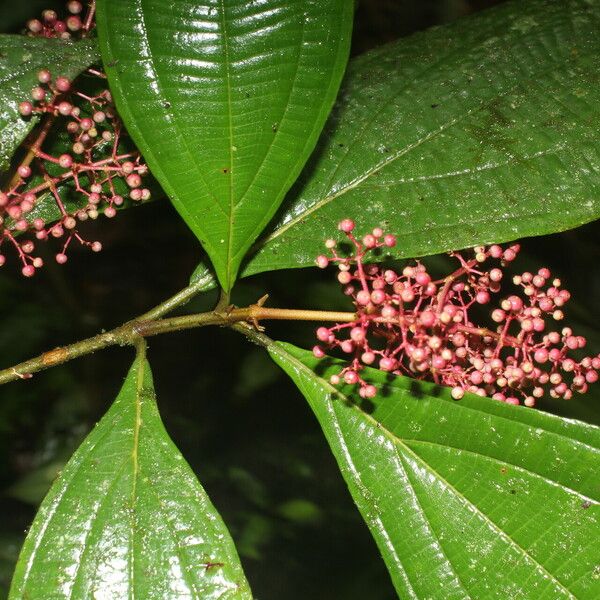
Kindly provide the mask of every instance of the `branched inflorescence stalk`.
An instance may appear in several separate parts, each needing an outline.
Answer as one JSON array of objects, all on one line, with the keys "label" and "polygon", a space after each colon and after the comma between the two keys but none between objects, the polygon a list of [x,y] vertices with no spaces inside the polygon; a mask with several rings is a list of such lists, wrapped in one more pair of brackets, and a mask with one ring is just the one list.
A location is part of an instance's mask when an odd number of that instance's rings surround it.
[{"label": "branched inflorescence stalk", "polygon": [[[127,151],[122,143],[125,133],[108,90],[104,73],[98,69],[90,69],[74,83],[64,76],[55,76],[46,68],[37,73],[38,83],[31,91],[31,98],[20,103],[19,110],[23,118],[41,117],[41,125],[36,128],[25,145],[26,152],[0,195],[0,267],[7,261],[2,246],[11,246],[20,260],[23,275],[30,277],[44,264],[42,258],[36,255],[36,243],[53,238],[64,240],[54,259],[60,264],[67,262],[67,251],[73,240],[97,253],[103,247],[99,241],[86,241],[78,231],[78,224],[88,219],[96,219],[101,213],[111,219],[128,198],[135,202],[150,199],[150,190],[141,184],[148,170],[137,150]],[[44,11],[41,19],[28,22],[28,34],[33,36],[66,38],[87,36],[94,25],[94,2],[90,4],[87,14],[83,15],[83,4],[72,0],[67,6],[71,16],[61,21],[53,10]],[[57,208],[49,218],[39,211],[39,202],[49,195]],[[69,201],[65,200],[65,194],[70,195]]]},{"label": "branched inflorescence stalk", "polygon": [[[324,357],[326,349],[338,348],[352,359],[330,382],[358,385],[361,397],[374,397],[377,388],[360,375],[365,365],[374,366],[386,372],[429,380],[452,387],[452,397],[460,400],[466,391],[509,403],[530,406],[547,393],[556,398],[570,399],[574,392],[584,393],[598,378],[600,356],[587,356],[575,361],[570,353],[583,349],[587,341],[566,326],[560,331],[549,331],[551,323],[564,319],[562,308],[571,296],[545,266],[534,273],[525,272],[511,279],[519,292],[506,296],[489,314],[490,326],[477,324],[475,307],[489,305],[493,295],[499,292],[504,276],[504,268],[515,259],[519,251],[519,244],[504,249],[497,245],[476,247],[471,254],[454,252],[450,254],[459,262],[458,268],[444,278],[434,280],[420,261],[399,271],[364,262],[368,253],[375,249],[395,245],[395,238],[377,228],[360,239],[354,236],[355,223],[347,218],[338,225],[355,250],[351,256],[339,255],[335,240],[326,240],[326,246],[333,256],[317,256],[317,265],[324,269],[332,262],[338,265],[338,280],[356,308],[356,320],[317,329],[316,334],[320,343],[312,349],[316,357]],[[489,261],[496,261],[496,266],[488,266]]]}]

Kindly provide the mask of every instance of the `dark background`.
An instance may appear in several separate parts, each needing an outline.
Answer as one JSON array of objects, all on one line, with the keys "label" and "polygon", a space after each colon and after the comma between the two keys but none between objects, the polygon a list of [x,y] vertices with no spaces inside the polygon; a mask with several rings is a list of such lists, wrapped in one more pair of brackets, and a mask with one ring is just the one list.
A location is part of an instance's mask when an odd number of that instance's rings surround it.
[{"label": "dark background", "polygon": [[[375,545],[352,502],[318,426],[302,396],[260,349],[250,345],[234,332],[209,328],[150,339],[150,353],[161,412],[170,435],[193,467],[231,531],[255,595],[262,600],[297,599],[391,600],[396,597]],[[71,342],[110,328],[150,308],[185,285],[200,256],[197,243],[167,201],[159,201],[125,212],[111,222],[101,219],[89,228],[90,239],[101,239],[105,250],[97,255],[72,247],[68,264],[60,268],[51,258],[56,249],[49,246],[47,266],[30,281],[19,276],[15,260],[0,271],[0,369],[58,345]],[[113,348],[34,376],[33,380],[8,384],[0,388],[0,597],[5,595],[24,533],[54,476],[115,396],[134,355],[130,349]],[[600,281],[598,273],[598,225],[592,224],[571,232],[523,241],[524,252],[517,265],[520,270],[546,265],[563,280],[574,295],[567,312],[576,331],[588,336],[590,350],[600,351],[600,337],[596,326]],[[498,3],[487,0],[379,0],[360,3],[356,17],[353,54],[413,32]],[[234,300],[239,305],[251,303],[268,291],[271,306],[349,309],[330,273],[306,269],[259,276],[240,282]],[[23,22],[58,3],[32,0],[20,3],[0,1],[0,29],[16,33]],[[598,388],[581,400],[553,403],[545,408],[595,422],[600,419]],[[312,324],[269,325],[268,334],[309,348],[314,343]],[[212,308],[217,296],[210,292],[189,306],[192,311]]]}]

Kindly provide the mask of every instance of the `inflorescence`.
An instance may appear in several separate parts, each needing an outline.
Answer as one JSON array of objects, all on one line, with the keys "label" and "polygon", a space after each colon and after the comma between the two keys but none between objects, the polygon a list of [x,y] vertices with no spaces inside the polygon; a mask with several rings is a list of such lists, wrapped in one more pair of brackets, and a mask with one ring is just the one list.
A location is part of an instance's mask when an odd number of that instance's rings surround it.
[{"label": "inflorescence", "polygon": [[585,347],[587,341],[566,326],[560,331],[550,331],[551,324],[563,320],[563,307],[571,295],[545,267],[535,273],[525,272],[512,278],[518,292],[503,298],[489,313],[492,325],[485,328],[474,322],[474,308],[489,306],[494,294],[498,294],[505,276],[504,270],[516,257],[519,251],[518,243],[504,249],[497,245],[476,247],[469,253],[450,253],[458,262],[458,268],[444,278],[434,279],[421,262],[403,268],[401,272],[375,264],[365,264],[365,257],[374,249],[395,246],[396,238],[377,228],[360,239],[353,234],[355,223],[346,218],[338,225],[355,250],[351,256],[340,256],[336,241],[331,239],[324,243],[333,256],[320,255],[315,262],[323,269],[333,262],[338,268],[338,280],[356,308],[356,321],[317,328],[316,335],[320,343],[313,348],[314,355],[321,359],[327,349],[337,348],[352,357],[348,365],[330,379],[332,384],[345,383],[358,386],[360,397],[371,398],[377,394],[377,388],[360,377],[364,366],[372,366],[393,374],[428,380],[451,387],[452,398],[459,400],[466,391],[516,405],[534,406],[537,400],[548,393],[554,398],[570,399],[574,392],[583,393],[598,379],[600,356],[588,356],[578,361],[569,354]]},{"label": "inflorescence", "polygon": [[[31,91],[31,98],[19,103],[19,111],[23,118],[39,117],[40,124],[25,145],[26,154],[19,164],[4,191],[0,191],[0,267],[7,261],[1,247],[5,244],[13,247],[22,265],[22,274],[30,278],[43,263],[42,257],[36,256],[36,242],[54,238],[65,240],[55,258],[61,265],[67,261],[67,250],[73,239],[97,253],[102,247],[100,241],[86,241],[77,230],[78,222],[97,218],[100,213],[110,218],[116,216],[116,208],[124,204],[126,196],[135,202],[149,199],[150,191],[141,185],[148,170],[138,151],[124,151],[122,141],[125,133],[107,86],[104,72],[89,68],[81,87],[64,76],[55,76],[46,68],[38,72],[38,83]],[[72,16],[60,21],[54,11],[43,11],[42,20],[29,21],[27,27],[30,35],[49,37],[83,36],[93,27],[94,4],[92,3],[83,19],[79,16],[83,9],[82,3],[72,1],[66,5]],[[56,204],[58,218],[48,223],[36,209],[40,200],[49,195]],[[62,153],[44,149],[44,145],[63,138]],[[65,191],[77,193],[78,201],[69,203],[64,200]],[[83,88],[95,91],[86,93]]]}]

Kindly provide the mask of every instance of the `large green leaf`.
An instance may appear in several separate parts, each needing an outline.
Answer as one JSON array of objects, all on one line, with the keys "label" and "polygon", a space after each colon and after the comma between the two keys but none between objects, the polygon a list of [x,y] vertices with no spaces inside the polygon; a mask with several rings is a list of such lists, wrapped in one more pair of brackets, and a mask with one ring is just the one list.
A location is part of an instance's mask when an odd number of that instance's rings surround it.
[{"label": "large green leaf", "polygon": [[29,532],[20,556],[11,588],[10,599],[46,599],[134,598],[157,600],[176,597],[203,600],[209,598],[245,599],[251,596],[234,547],[224,524],[191,470],[166,433],[158,413],[149,366],[143,358],[137,358],[118,397],[108,412],[75,453],[44,501]]},{"label": "large green leaf", "polygon": [[136,0],[99,0],[98,5],[98,29],[105,66],[120,114],[156,177],[210,256],[222,286],[229,290],[234,281],[243,256],[271,218],[314,147],[337,92],[347,59],[352,17],[353,0],[264,0],[256,3],[243,0]]},{"label": "large green leaf", "polygon": [[37,73],[43,68],[49,68],[54,75],[62,75],[72,78],[99,59],[94,39],[75,42],[54,39],[34,38],[18,35],[0,35],[0,174],[8,168],[13,154],[37,121],[36,117],[26,120],[19,115],[18,108],[19,103],[30,99],[31,89],[38,84]]},{"label": "large green leaf", "polygon": [[313,265],[315,256],[323,251],[323,240],[333,235],[340,218],[355,218],[365,230],[381,223],[400,240],[393,252],[398,257],[418,256],[489,242],[498,242],[564,230],[600,217],[600,0],[533,0],[511,2],[443,27],[435,28],[380,48],[352,61],[335,107],[317,152],[287,199],[273,231],[259,243],[245,273]]},{"label": "large green leaf", "polygon": [[469,395],[459,402],[452,401],[447,389],[370,369],[367,376],[382,387],[381,395],[370,403],[356,403],[348,388],[338,391],[327,382],[330,375],[340,369],[339,361],[318,361],[310,353],[286,344],[271,344],[270,355],[294,380],[316,414],[353,496],[380,549],[401,598],[439,599],[462,598],[554,600],[561,598],[593,599],[600,597],[599,549],[600,523],[598,470],[600,466],[600,429],[575,421],[565,420],[530,409],[509,406],[490,399]]}]

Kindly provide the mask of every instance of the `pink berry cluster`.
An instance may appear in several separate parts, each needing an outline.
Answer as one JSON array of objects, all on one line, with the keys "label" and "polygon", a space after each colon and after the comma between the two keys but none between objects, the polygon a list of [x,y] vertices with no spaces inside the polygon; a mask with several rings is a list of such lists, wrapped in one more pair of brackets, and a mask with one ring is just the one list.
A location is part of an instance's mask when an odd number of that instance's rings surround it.
[{"label": "pink berry cluster", "polygon": [[[94,69],[87,71],[86,86],[99,90],[91,95],[81,91],[65,76],[54,77],[48,69],[41,69],[38,74],[38,83],[31,91],[31,98],[20,103],[19,111],[23,118],[40,117],[40,123],[25,144],[26,153],[4,191],[0,191],[0,267],[7,261],[2,246],[12,247],[21,262],[23,275],[30,277],[44,264],[42,258],[36,255],[36,243],[52,238],[63,239],[62,246],[55,256],[57,263],[64,264],[67,260],[67,249],[74,240],[96,252],[102,249],[100,241],[86,241],[77,230],[78,222],[97,218],[101,213],[110,218],[115,217],[118,207],[124,204],[126,197],[136,202],[150,199],[150,190],[143,186],[143,178],[148,172],[139,152],[125,150],[122,143],[125,134],[110,93],[106,87],[104,74]],[[47,223],[36,210],[39,200],[50,195],[60,214],[59,220]],[[65,152],[44,151],[44,145],[61,136],[68,141]],[[79,200],[68,204],[62,199],[67,188],[76,192]],[[77,3],[69,2],[73,11]],[[92,76],[97,83],[90,86]]]},{"label": "pink berry cluster", "polygon": [[84,37],[95,25],[94,19],[95,9],[95,1],[89,3],[85,9],[83,3],[76,0],[68,1],[66,5],[68,13],[66,17],[61,19],[56,11],[48,9],[43,11],[40,19],[33,19],[27,22],[26,27],[26,33],[31,36],[51,38],[70,39],[77,37]]},{"label": "pink berry cluster", "polygon": [[[317,359],[325,356],[325,350],[337,348],[352,357],[348,365],[330,379],[332,384],[346,383],[359,386],[360,397],[371,398],[377,394],[377,389],[361,377],[361,371],[366,364],[394,374],[429,380],[452,387],[451,396],[458,401],[466,391],[516,405],[521,403],[530,407],[547,392],[552,397],[570,399],[574,392],[584,393],[598,378],[600,355],[576,360],[569,353],[583,349],[587,341],[566,326],[559,332],[550,330],[551,324],[563,319],[563,307],[571,295],[545,267],[534,273],[526,272],[511,278],[517,292],[500,299],[498,307],[485,310],[505,279],[504,268],[515,259],[519,251],[517,244],[504,249],[497,245],[476,247],[469,253],[450,253],[458,262],[458,268],[443,278],[433,278],[419,261],[398,271],[375,264],[365,264],[365,257],[372,249],[395,246],[396,238],[376,228],[359,239],[353,233],[356,224],[348,218],[338,224],[354,248],[353,256],[340,256],[336,241],[331,239],[324,243],[333,256],[320,255],[315,262],[323,269],[333,262],[338,268],[338,280],[356,308],[355,321],[317,329],[316,336],[320,343],[312,349]],[[482,326],[474,321],[478,306],[489,314],[490,326]]]}]

